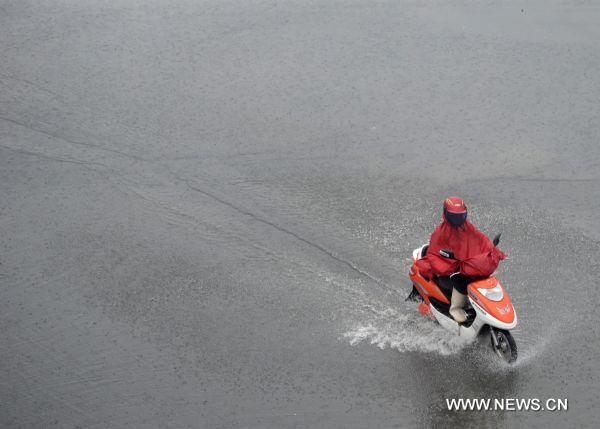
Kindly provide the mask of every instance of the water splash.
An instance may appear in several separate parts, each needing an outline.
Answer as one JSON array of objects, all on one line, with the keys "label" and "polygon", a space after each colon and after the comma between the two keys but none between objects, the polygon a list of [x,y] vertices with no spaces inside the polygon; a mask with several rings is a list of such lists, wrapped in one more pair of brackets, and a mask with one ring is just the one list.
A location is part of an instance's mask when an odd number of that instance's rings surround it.
[{"label": "water splash", "polygon": [[466,347],[470,342],[463,337],[459,337],[448,332],[438,325],[415,312],[400,313],[396,310],[390,308],[379,310],[372,306],[365,306],[369,317],[365,322],[359,323],[344,333],[343,337],[352,345],[357,345],[365,340],[381,349],[391,348],[403,352],[417,351],[435,353],[446,355],[456,354]]}]

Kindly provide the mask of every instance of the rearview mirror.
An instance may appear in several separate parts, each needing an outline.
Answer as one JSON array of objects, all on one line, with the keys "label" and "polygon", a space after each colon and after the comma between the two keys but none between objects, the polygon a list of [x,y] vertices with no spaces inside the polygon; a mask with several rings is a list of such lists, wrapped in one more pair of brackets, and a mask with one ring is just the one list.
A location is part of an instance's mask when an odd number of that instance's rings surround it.
[{"label": "rearview mirror", "polygon": [[494,237],[493,242],[494,246],[497,246],[498,245],[500,241],[501,233],[499,233]]}]

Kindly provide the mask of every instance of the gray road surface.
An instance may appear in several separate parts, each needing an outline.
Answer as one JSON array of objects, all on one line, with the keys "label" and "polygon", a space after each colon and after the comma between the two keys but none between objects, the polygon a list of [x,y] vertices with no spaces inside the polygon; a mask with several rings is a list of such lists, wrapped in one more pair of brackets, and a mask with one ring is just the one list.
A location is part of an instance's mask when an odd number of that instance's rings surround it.
[{"label": "gray road surface", "polygon": [[[214,428],[597,427],[600,379],[598,296],[600,181],[600,5],[594,1],[366,1],[68,0],[48,1],[0,0],[0,426],[11,428]],[[484,347],[469,347],[418,315],[414,305],[403,302],[410,285],[406,276],[410,251],[425,241],[440,218],[441,202],[450,193],[466,198],[474,222],[488,235],[503,231],[502,247],[509,256],[497,273],[511,295],[521,321],[514,334],[521,353],[513,369],[497,362]],[[445,397],[489,398],[569,398],[568,412],[448,412]]]}]

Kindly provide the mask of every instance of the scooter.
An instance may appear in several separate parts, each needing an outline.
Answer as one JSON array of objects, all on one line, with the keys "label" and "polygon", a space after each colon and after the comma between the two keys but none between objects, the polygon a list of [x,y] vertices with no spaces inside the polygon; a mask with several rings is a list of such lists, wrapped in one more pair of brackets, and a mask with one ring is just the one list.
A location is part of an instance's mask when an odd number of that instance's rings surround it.
[{"label": "scooter", "polygon": [[[471,282],[468,286],[468,301],[464,309],[467,315],[467,321],[458,324],[449,313],[452,287],[443,282],[438,281],[437,276],[429,280],[420,275],[416,262],[427,254],[429,245],[425,244],[413,251],[413,263],[408,273],[413,285],[412,293],[405,300],[420,302],[418,309],[422,315],[428,316],[449,331],[464,338],[468,341],[474,341],[478,338],[489,333],[492,348],[496,354],[506,362],[511,363],[515,362],[517,358],[517,348],[515,340],[510,332],[517,324],[517,315],[509,297],[505,290],[496,277],[492,276]],[[440,256],[454,259],[453,251],[447,250],[440,250]],[[492,240],[496,247],[500,240],[500,233]]]}]

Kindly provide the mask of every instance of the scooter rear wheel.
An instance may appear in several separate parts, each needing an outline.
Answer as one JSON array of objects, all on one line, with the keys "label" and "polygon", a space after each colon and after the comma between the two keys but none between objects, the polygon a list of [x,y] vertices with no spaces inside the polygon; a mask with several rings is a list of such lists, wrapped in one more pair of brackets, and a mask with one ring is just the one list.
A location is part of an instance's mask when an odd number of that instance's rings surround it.
[{"label": "scooter rear wheel", "polygon": [[495,334],[498,341],[498,346],[496,346],[494,340],[492,331],[490,335],[491,344],[492,348],[496,354],[508,363],[514,363],[517,359],[518,354],[517,350],[517,346],[512,334],[508,331],[502,329],[492,328]]}]

